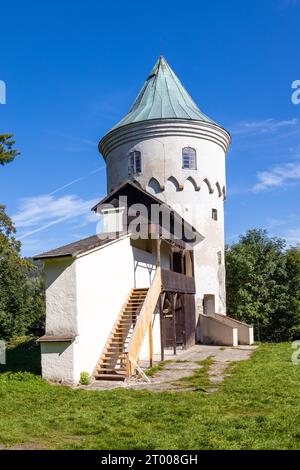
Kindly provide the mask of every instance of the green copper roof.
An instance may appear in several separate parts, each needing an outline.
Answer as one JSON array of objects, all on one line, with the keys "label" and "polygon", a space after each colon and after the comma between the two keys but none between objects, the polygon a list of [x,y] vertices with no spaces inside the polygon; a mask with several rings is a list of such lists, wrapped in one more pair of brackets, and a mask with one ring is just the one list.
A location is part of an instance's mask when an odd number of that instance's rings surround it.
[{"label": "green copper roof", "polygon": [[201,112],[199,108],[185,89],[163,56],[160,56],[140,92],[129,112],[113,129],[132,123],[142,121],[153,119],[172,118],[188,119],[214,123],[211,119]]}]

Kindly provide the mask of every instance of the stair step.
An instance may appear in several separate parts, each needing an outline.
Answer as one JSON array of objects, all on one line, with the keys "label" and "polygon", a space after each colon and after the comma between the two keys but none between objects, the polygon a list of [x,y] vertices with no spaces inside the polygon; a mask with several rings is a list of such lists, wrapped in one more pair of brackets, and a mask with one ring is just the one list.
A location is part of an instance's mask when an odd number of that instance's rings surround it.
[{"label": "stair step", "polygon": [[126,374],[126,369],[122,369],[108,368],[107,369],[100,367],[102,368],[98,368],[96,373],[99,374],[116,374],[125,376]]},{"label": "stair step", "polygon": [[[114,367],[110,369],[108,368],[104,369],[107,371],[108,370],[121,371],[125,372],[126,370],[126,368],[125,367],[121,368],[123,367],[117,367],[119,368],[115,369],[115,365]],[[102,364],[98,364],[97,369],[98,370],[102,369]]]},{"label": "stair step", "polygon": [[105,353],[104,357],[109,356],[118,358],[116,357],[119,357],[122,353],[123,355],[123,352],[119,353],[116,351],[109,351]]},{"label": "stair step", "polygon": [[124,376],[115,374],[95,374],[95,379],[98,380],[116,381],[124,381],[126,377],[124,374]]},{"label": "stair step", "polygon": [[[123,341],[121,341],[117,339],[112,339],[110,343],[110,346],[114,347],[118,347],[122,349],[123,349],[123,346],[125,342]],[[130,341],[126,341],[126,345],[128,342]]]},{"label": "stair step", "polygon": [[97,367],[95,375],[95,380],[125,380],[126,376],[126,369],[124,366],[127,348],[140,312],[148,292],[148,288],[134,288],[131,292],[126,304],[123,309],[120,317],[110,338],[108,339],[105,351]]}]

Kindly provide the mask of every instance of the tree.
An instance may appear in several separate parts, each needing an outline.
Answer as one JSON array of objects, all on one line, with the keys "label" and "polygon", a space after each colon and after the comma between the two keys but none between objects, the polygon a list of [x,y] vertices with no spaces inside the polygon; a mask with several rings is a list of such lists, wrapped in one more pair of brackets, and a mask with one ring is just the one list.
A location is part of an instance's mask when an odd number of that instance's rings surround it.
[{"label": "tree", "polygon": [[13,135],[11,134],[3,134],[1,135],[0,136],[0,165],[3,165],[13,161],[15,157],[19,155],[19,152],[13,148],[15,142],[13,139]]},{"label": "tree", "polygon": [[300,246],[296,247],[293,247],[288,250],[285,256],[286,257],[287,284],[289,295],[288,304],[286,310],[283,312],[279,322],[278,328],[281,334],[281,338],[285,340],[294,340],[300,338]]},{"label": "tree", "polygon": [[9,217],[5,214],[3,206],[1,206],[0,215],[0,338],[9,339],[15,336],[27,335],[31,333],[38,334],[42,331],[44,319],[44,298],[42,281],[42,277],[38,271],[37,267],[29,260],[23,258],[20,254],[20,244],[14,237],[15,229]]},{"label": "tree", "polygon": [[[15,239],[16,230],[11,220],[5,211],[5,206],[0,205],[0,338],[9,339],[15,336],[25,335],[31,333],[38,334],[43,327],[44,315],[44,298],[41,275],[36,266],[29,260],[23,258],[20,253],[21,243]],[[10,140],[11,136],[0,136],[0,163],[3,165],[13,160],[18,153],[12,147],[14,142]]]},{"label": "tree", "polygon": [[295,314],[295,305],[299,306],[295,298],[298,292],[298,302],[299,300],[299,280],[298,284],[298,291],[296,286],[295,273],[299,267],[297,255],[291,250],[285,251],[285,241],[281,239],[268,237],[266,230],[249,230],[245,235],[240,237],[239,242],[226,248],[227,298],[227,311],[229,315],[237,319],[255,325],[256,336],[259,340],[274,341],[284,341],[292,339],[296,333],[300,323],[299,315]]}]

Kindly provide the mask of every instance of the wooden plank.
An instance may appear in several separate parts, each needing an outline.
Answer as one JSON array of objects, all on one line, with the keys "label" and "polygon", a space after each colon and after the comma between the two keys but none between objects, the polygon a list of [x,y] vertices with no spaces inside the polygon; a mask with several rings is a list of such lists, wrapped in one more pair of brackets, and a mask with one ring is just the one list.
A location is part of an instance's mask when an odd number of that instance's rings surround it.
[{"label": "wooden plank", "polygon": [[184,300],[183,298],[184,303],[185,317],[185,337],[186,335],[185,342],[186,348],[188,348],[194,345],[195,343],[196,318],[195,311],[196,310],[195,305],[195,300],[194,295],[188,294],[184,294]]},{"label": "wooden plank", "polygon": [[161,348],[161,361],[164,361],[164,340],[163,321],[163,309],[165,297],[166,294],[161,292],[159,300],[160,314],[160,330]]},{"label": "wooden plank", "polygon": [[195,279],[186,275],[174,272],[164,269],[161,270],[162,280],[162,287],[163,291],[194,294],[196,293]]},{"label": "wooden plank", "polygon": [[161,268],[157,267],[155,275],[152,283],[149,289],[141,310],[130,341],[128,347],[126,360],[127,368],[127,376],[130,378],[136,367],[134,363],[137,363],[141,347],[149,326],[150,321],[152,321],[152,316],[155,310],[159,296],[161,292]]},{"label": "wooden plank", "polygon": [[67,335],[64,336],[44,335],[37,340],[38,343],[47,342],[72,342],[74,341],[76,336],[75,335],[71,336],[67,336]]}]

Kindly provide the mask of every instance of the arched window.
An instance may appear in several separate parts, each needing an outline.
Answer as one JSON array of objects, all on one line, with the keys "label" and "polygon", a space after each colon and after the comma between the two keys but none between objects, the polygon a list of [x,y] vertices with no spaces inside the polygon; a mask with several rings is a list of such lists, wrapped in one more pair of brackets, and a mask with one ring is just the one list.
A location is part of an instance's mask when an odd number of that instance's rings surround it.
[{"label": "arched window", "polygon": [[134,152],[130,152],[128,162],[128,176],[131,176],[140,174],[142,170],[141,167],[141,152],[137,151],[132,151]]},{"label": "arched window", "polygon": [[185,147],[182,151],[182,165],[183,169],[195,169],[197,168],[196,155],[196,150],[193,148],[189,147]]}]

